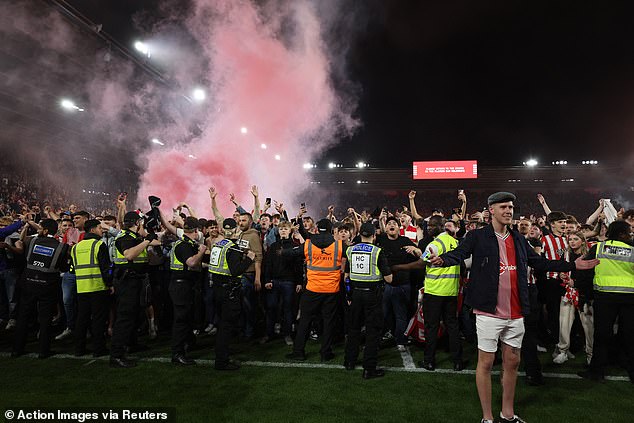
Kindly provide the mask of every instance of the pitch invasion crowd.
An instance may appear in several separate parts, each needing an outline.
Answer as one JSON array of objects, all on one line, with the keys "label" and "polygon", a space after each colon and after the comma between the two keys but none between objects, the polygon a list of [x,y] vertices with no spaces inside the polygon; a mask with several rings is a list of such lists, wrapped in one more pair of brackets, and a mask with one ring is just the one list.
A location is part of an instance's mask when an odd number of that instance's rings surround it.
[{"label": "pitch invasion crowd", "polygon": [[[434,372],[437,344],[447,338],[454,371],[463,371],[462,342],[478,342],[477,384],[485,423],[494,419],[491,410],[490,372],[497,355],[503,364],[503,403],[499,421],[522,421],[512,410],[519,357],[523,357],[528,385],[544,385],[538,351],[551,351],[553,362],[562,366],[577,353],[584,354],[589,368],[580,375],[589,379],[603,379],[605,367],[625,352],[624,366],[634,383],[634,294],[634,273],[631,252],[634,210],[615,210],[609,201],[600,200],[588,218],[551,210],[543,195],[535,196],[533,214],[513,215],[514,194],[502,192],[491,195],[485,204],[468,205],[477,212],[468,212],[466,192],[459,190],[452,210],[434,209],[429,217],[417,213],[415,192],[411,190],[403,208],[356,212],[352,207],[343,212],[332,206],[320,214],[302,204],[296,212],[267,198],[262,206],[257,187],[253,186],[250,204],[240,204],[233,194],[228,195],[235,207],[226,218],[218,208],[216,189],[209,188],[210,208],[202,218],[185,202],[173,210],[157,206],[148,216],[129,210],[125,193],[116,198],[116,214],[93,215],[73,203],[66,209],[53,209],[25,191],[4,192],[0,207],[0,325],[7,330],[0,336],[13,338],[12,357],[23,355],[28,340],[38,338],[40,359],[53,355],[51,344],[72,337],[77,357],[87,354],[87,331],[94,356],[109,355],[112,367],[130,367],[137,364],[125,354],[145,348],[137,340],[139,334],[153,339],[162,333],[172,335],[172,362],[179,365],[196,364],[187,355],[201,336],[216,337],[216,370],[238,370],[239,364],[229,359],[227,344],[234,335],[257,343],[285,342],[289,347],[288,360],[306,360],[304,346],[308,339],[321,341],[321,361],[333,361],[332,343],[346,339],[345,354],[340,358],[346,369],[354,369],[364,340],[363,377],[367,379],[384,376],[377,364],[377,348],[395,348],[404,354],[412,344],[424,344],[425,356],[419,366]],[[606,246],[614,244],[627,267],[598,271]],[[597,277],[622,270],[623,290],[603,293]],[[50,259],[34,260],[38,253]]]}]

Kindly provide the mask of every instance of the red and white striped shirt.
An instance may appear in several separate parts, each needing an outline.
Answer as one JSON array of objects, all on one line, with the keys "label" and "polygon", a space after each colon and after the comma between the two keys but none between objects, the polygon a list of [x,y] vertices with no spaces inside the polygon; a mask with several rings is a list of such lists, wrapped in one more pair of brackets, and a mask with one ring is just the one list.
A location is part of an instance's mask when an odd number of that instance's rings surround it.
[{"label": "red and white striped shirt", "polygon": [[402,227],[400,229],[400,235],[409,238],[413,243],[417,242],[417,228],[414,226],[410,225],[406,228]]},{"label": "red and white striped shirt", "polygon": [[[567,239],[562,236],[557,236],[553,234],[549,234],[542,237],[542,245],[545,256],[548,260],[560,260],[564,255],[568,247]],[[546,276],[548,280],[549,279],[558,279],[558,272],[547,272]]]}]

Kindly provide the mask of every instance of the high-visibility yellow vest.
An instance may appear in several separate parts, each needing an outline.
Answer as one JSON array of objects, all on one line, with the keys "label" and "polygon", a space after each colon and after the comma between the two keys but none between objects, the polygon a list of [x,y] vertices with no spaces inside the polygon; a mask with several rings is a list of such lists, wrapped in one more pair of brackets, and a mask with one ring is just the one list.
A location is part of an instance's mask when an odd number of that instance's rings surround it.
[{"label": "high-visibility yellow vest", "polygon": [[230,270],[226,259],[228,250],[233,247],[237,247],[235,243],[228,239],[224,239],[217,242],[212,248],[210,254],[210,260],[208,270],[210,273],[228,276],[241,276],[239,275],[232,275]]},{"label": "high-visibility yellow vest", "polygon": [[600,263],[594,269],[595,273],[593,283],[595,291],[606,292],[634,294],[634,247],[625,243],[620,241],[609,240],[601,242],[597,245],[596,258],[600,259]]},{"label": "high-visibility yellow vest", "polygon": [[[447,267],[437,267],[427,264],[426,273],[424,284],[425,293],[440,296],[458,296],[460,276],[460,265],[456,265]],[[455,249],[458,245],[458,241],[453,237],[446,233],[442,233],[429,244],[436,246],[438,250],[438,256]]]},{"label": "high-visibility yellow vest", "polygon": [[383,277],[378,266],[378,259],[381,248],[372,244],[360,243],[350,247],[348,247],[346,254],[350,263],[350,280],[356,282],[365,282],[374,283],[382,281]]},{"label": "high-visibility yellow vest", "polygon": [[98,253],[100,246],[104,244],[101,240],[91,239],[84,239],[72,247],[71,252],[71,256],[73,261],[76,277],[77,293],[87,293],[106,290],[107,288],[103,280],[98,260]]},{"label": "high-visibility yellow vest", "polygon": [[[131,261],[127,260],[123,254],[118,248],[115,248],[115,255],[114,262],[115,266],[126,265],[130,263],[139,264],[147,264],[149,260],[148,258],[147,249],[144,249],[136,258]],[[131,231],[127,230],[122,230],[115,239],[115,242],[124,236],[128,235],[135,239],[140,238],[138,235]]]},{"label": "high-visibility yellow vest", "polygon": [[183,271],[188,269],[188,266],[184,263],[180,262],[178,258],[175,253],[177,246],[184,242],[189,244],[193,247],[197,249],[198,248],[196,243],[188,237],[184,236],[183,239],[178,240],[171,249],[170,254],[170,270],[177,271]]}]

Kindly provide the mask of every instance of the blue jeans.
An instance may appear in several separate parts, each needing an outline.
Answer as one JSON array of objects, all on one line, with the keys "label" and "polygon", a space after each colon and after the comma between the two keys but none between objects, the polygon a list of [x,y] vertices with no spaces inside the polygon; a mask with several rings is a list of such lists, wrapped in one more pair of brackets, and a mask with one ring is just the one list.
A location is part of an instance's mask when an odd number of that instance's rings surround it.
[{"label": "blue jeans", "polygon": [[66,272],[62,278],[62,285],[63,301],[66,318],[66,327],[74,331],[75,324],[77,300],[77,292],[76,277],[74,273]]},{"label": "blue jeans", "polygon": [[17,275],[14,269],[6,269],[0,272],[0,319],[6,320],[9,319],[15,319],[15,308],[16,304],[14,301],[14,295],[17,279]]},{"label": "blue jeans", "polygon": [[407,341],[405,333],[409,320],[407,314],[408,306],[411,294],[411,289],[409,284],[396,286],[386,284],[383,296],[383,307],[386,329],[394,329],[393,333],[396,340],[397,345],[405,345]]},{"label": "blue jeans", "polygon": [[290,335],[293,321],[292,308],[293,296],[295,293],[296,285],[293,281],[273,280],[273,286],[270,290],[266,290],[266,321],[267,337],[274,337],[274,329],[278,314],[278,310],[280,299],[282,300],[282,312],[283,321],[281,333],[285,336]]},{"label": "blue jeans", "polygon": [[241,288],[242,296],[242,312],[241,314],[242,328],[244,332],[244,336],[248,338],[254,336],[255,324],[256,300],[254,284],[254,275],[250,274],[246,274],[241,277],[242,290]]}]

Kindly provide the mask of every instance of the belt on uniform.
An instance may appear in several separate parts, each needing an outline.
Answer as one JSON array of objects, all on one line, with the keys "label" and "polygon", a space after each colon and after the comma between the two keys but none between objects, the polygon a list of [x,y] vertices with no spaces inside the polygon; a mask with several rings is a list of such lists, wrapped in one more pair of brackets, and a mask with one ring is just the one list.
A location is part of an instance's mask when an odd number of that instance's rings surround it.
[{"label": "belt on uniform", "polygon": [[362,291],[374,291],[380,288],[380,285],[377,283],[368,284],[370,283],[366,284],[360,285],[354,285],[351,287],[355,290]]}]

